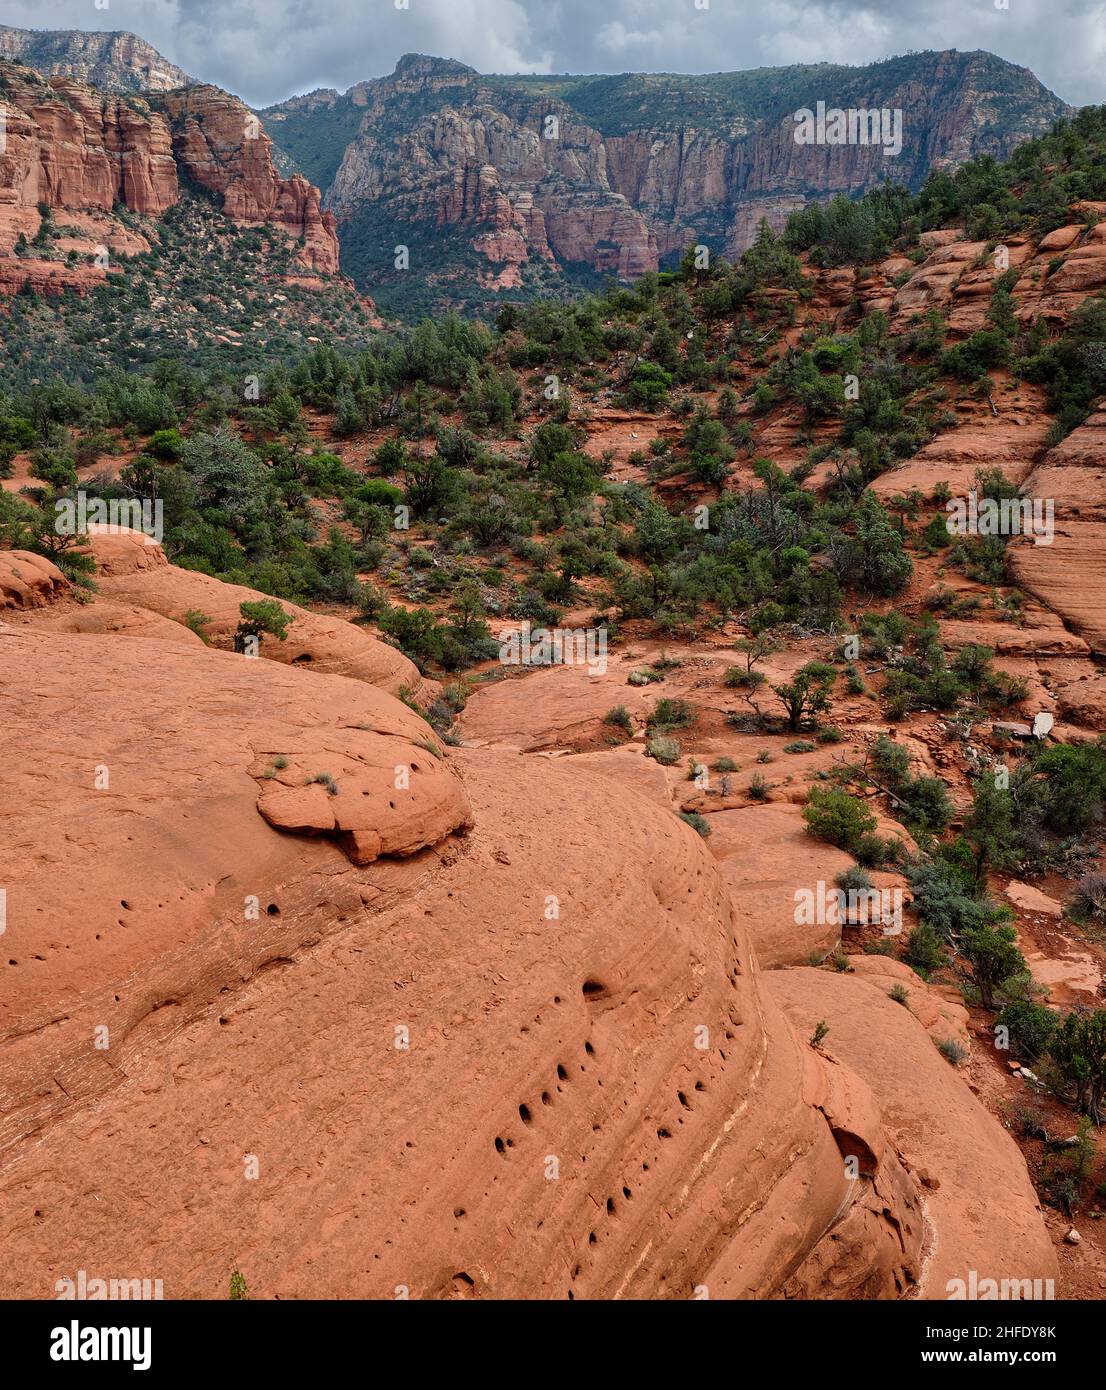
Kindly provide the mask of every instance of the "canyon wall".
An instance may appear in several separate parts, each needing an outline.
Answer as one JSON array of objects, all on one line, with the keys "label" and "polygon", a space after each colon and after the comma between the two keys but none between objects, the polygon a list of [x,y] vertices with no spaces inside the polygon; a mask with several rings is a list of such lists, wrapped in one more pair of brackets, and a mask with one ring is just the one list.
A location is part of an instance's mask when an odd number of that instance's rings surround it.
[{"label": "canyon wall", "polygon": [[11,253],[20,232],[30,241],[40,227],[39,204],[76,213],[93,211],[111,214],[116,205],[155,219],[180,200],[182,184],[190,181],[216,194],[226,215],[241,225],[270,223],[299,242],[299,259],[312,270],[332,273],[338,269],[338,246],[333,217],[321,210],[319,192],[299,174],[285,180],[276,173],[269,141],[256,117],[238,100],[214,87],[198,86],[147,97],[109,95],[71,77],[44,78],[20,65],[0,63],[0,96],[4,110],[4,138],[0,151],[0,252]]},{"label": "canyon wall", "polygon": [[[523,284],[523,267],[543,263],[631,279],[700,238],[732,257],[750,245],[762,217],[778,230],[790,212],[810,200],[863,192],[889,178],[916,188],[931,169],[950,168],[981,153],[1004,157],[1022,140],[1044,130],[1068,109],[1027,72],[986,54],[924,53],[865,68],[781,69],[777,84],[760,74],[723,74],[710,77],[563,79],[487,78],[455,62],[408,54],[389,77],[359,85],[343,96],[323,90],[264,112],[277,144],[304,154],[313,128],[322,142],[347,142],[324,201],[346,227],[463,228],[499,286]],[[881,144],[798,144],[794,111],[820,102],[894,112],[901,121],[901,150],[893,154]],[[392,253],[385,234],[367,255],[360,236],[352,238],[348,269],[368,284]],[[494,199],[460,196],[478,185],[495,193]],[[343,132],[336,123],[342,111],[354,124]],[[723,79],[731,84],[718,92],[709,85]]]}]

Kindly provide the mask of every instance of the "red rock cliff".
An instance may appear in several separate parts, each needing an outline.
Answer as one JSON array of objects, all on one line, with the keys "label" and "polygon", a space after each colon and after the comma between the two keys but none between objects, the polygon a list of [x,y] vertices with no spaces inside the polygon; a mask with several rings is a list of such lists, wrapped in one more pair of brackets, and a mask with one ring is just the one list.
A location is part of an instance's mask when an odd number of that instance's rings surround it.
[{"label": "red rock cliff", "polygon": [[21,231],[29,238],[38,230],[38,204],[80,212],[109,212],[118,203],[139,214],[157,218],[181,198],[181,174],[221,196],[225,213],[236,222],[248,224],[270,222],[302,243],[300,258],[312,270],[335,272],[338,267],[338,246],[333,216],[321,211],[319,191],[300,176],[282,180],[274,170],[270,141],[251,112],[237,99],[212,87],[193,87],[159,97],[109,96],[68,76],[45,79],[23,66],[0,63],[0,91],[4,112],[4,138],[0,145],[0,248],[10,249]]}]

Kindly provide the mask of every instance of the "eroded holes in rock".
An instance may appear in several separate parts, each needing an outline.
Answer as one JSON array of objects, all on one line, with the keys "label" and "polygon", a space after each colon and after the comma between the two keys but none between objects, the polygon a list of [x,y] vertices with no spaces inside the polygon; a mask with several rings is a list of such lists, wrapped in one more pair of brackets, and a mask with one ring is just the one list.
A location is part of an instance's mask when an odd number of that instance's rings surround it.
[{"label": "eroded holes in rock", "polygon": [[528,1125],[532,1123],[532,1115],[528,1106],[524,1103],[518,1107],[520,1117],[524,1124]]},{"label": "eroded holes in rock", "polygon": [[627,1200],[631,1200],[632,1196],[632,1190],[627,1186],[623,1186],[622,1190],[624,1198]]},{"label": "eroded holes in rock", "polygon": [[555,1005],[560,1005],[563,1001],[560,995],[555,996],[553,1001]]},{"label": "eroded holes in rock", "polygon": [[568,1073],[563,1064],[557,1064],[557,1075],[560,1080],[568,1080]]},{"label": "eroded holes in rock", "polygon": [[395,809],[395,804],[393,801],[389,801],[389,809]]},{"label": "eroded holes in rock", "polygon": [[129,910],[131,906],[127,900],[121,900],[120,904],[124,909]]},{"label": "eroded holes in rock", "polygon": [[671,1132],[667,1127],[661,1127],[656,1131],[658,1139],[666,1140],[672,1137]]},{"label": "eroded holes in rock", "polygon": [[582,986],[582,992],[585,998],[590,1001],[594,1001],[605,996],[607,992],[606,986],[601,982],[593,978],[590,978],[585,980]]},{"label": "eroded holes in rock", "polygon": [[540,1100],[542,1104],[548,1106],[552,1106],[552,1100],[548,1092],[542,1092]]},{"label": "eroded holes in rock", "polygon": [[585,1053],[591,1056],[595,1056],[595,1050],[590,1041],[585,1041],[584,1046]]},{"label": "eroded holes in rock", "polygon": [[302,653],[293,658],[292,664],[298,664],[309,663],[313,661],[313,656],[309,653]]},{"label": "eroded holes in rock", "polygon": [[569,1289],[567,1292],[567,1297],[569,1301],[574,1301],[575,1297],[573,1290]]},{"label": "eroded holes in rock", "polygon": [[466,1214],[466,1209],[460,1206],[454,1208],[453,1214],[456,1219],[462,1219]]},{"label": "eroded holes in rock", "polygon": [[588,1242],[590,1246],[595,1246],[599,1243],[595,1231],[590,1231],[588,1238]]},{"label": "eroded holes in rock", "polygon": [[705,1093],[707,1088],[701,1080],[697,1080],[695,1083],[694,1088],[697,1092]]},{"label": "eroded holes in rock", "polygon": [[274,902],[267,905],[266,911],[269,916],[276,916],[280,915],[280,909]]},{"label": "eroded holes in rock", "polygon": [[218,1022],[220,1026],[225,1026],[229,1023],[229,1019],[224,1016],[219,1016]]},{"label": "eroded holes in rock", "polygon": [[609,1216],[615,1216],[615,1205],[614,1200],[611,1196],[606,1199],[606,1211]]},{"label": "eroded holes in rock", "polygon": [[685,1093],[678,1090],[677,1095],[678,1099],[682,1107],[686,1110],[690,1111],[692,1108]]},{"label": "eroded holes in rock", "polygon": [[505,1156],[506,1152],[506,1146],[502,1137],[498,1136],[494,1140],[496,1149],[501,1155]]}]

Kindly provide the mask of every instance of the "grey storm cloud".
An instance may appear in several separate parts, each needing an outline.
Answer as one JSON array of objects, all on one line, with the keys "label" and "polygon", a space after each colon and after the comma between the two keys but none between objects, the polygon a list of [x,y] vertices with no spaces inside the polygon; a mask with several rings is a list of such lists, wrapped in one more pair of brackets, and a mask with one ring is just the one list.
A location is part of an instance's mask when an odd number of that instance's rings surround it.
[{"label": "grey storm cloud", "polygon": [[836,0],[0,0],[0,20],[28,28],[124,29],[135,32],[192,75],[224,86],[258,107],[322,85],[344,90],[354,82],[390,72],[400,54],[414,51],[459,59],[484,72],[705,72],[807,62],[863,63],[916,49],[983,48],[1030,68],[1059,95],[1075,105],[1106,102],[1106,0],[880,0],[876,3]]}]

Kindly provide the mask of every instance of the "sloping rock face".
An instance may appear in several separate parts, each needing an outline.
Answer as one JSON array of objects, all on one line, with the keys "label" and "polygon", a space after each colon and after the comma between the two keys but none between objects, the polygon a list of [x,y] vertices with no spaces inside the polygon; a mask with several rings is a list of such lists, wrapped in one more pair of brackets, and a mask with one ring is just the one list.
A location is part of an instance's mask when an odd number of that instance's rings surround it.
[{"label": "sloping rock face", "polygon": [[[226,647],[232,645],[234,632],[241,620],[240,604],[269,598],[261,592],[171,565],[159,545],[149,543],[143,534],[122,529],[110,533],[91,525],[88,548],[97,564],[97,583],[101,594],[113,602],[133,605],[180,623],[191,609],[210,618],[204,629],[208,642]],[[282,599],[281,605],[292,618],[283,642],[269,636],[260,642],[259,655],[275,662],[309,667],[312,671],[349,676],[397,695],[402,691],[415,701],[426,702],[437,689],[436,683],[424,680],[415,665],[401,652],[345,621],[318,614]]]},{"label": "sloping rock face", "polygon": [[[300,259],[313,271],[337,271],[338,247],[333,218],[321,211],[319,193],[300,175],[284,180],[276,174],[269,141],[256,118],[240,101],[212,87],[196,87],[149,98],[111,96],[69,76],[44,79],[27,68],[0,63],[0,82],[6,115],[6,137],[0,157],[0,252],[10,252],[20,231],[30,240],[39,228],[38,204],[60,209],[109,212],[119,202],[134,212],[156,218],[180,200],[182,175],[221,196],[226,215],[240,224],[272,223],[301,243]],[[20,284],[39,262],[21,259],[11,264]],[[89,267],[57,267],[58,274],[68,273],[78,288]]]},{"label": "sloping rock face", "polygon": [[[15,683],[4,681],[3,726],[21,740],[35,719],[46,716],[59,775],[29,759],[6,782],[4,805],[7,964],[0,1030],[10,1040],[16,1016],[46,1030],[26,1057],[37,1079],[23,1091],[10,1070],[22,1045],[1,1048],[5,1123],[16,1123],[24,1108],[41,1120],[112,1079],[114,1055],[92,1056],[72,1023],[92,999],[108,1027],[124,1035],[166,1000],[178,1002],[228,972],[219,932],[235,930],[264,950],[259,920],[280,913],[277,865],[303,844],[272,831],[255,809],[278,763],[349,774],[332,799],[356,799],[360,816],[372,815],[381,853],[411,854],[469,823],[469,804],[459,781],[419,745],[428,733],[422,720],[393,698],[360,682],[299,672],[202,648],[131,636],[76,635],[23,628],[1,630],[5,671],[22,665],[28,682],[21,714]],[[321,846],[316,861],[331,868],[348,862],[340,849]],[[387,789],[377,771],[383,767],[407,782],[404,792]],[[151,796],[164,803],[153,815]],[[70,834],[80,824],[79,848]],[[250,912],[256,894],[261,917]]]},{"label": "sloping rock face", "polygon": [[[924,1192],[924,1208],[936,1237],[926,1245],[918,1297],[948,1299],[952,1279],[968,1281],[970,1272],[997,1279],[1056,1279],[1056,1257],[1041,1218],[1025,1164],[1017,1146],[937,1052],[923,1027],[870,980],[800,968],[774,972],[766,978],[766,989],[802,1030],[824,1020],[829,1026],[823,1047],[827,1054],[860,1074],[880,1099],[886,1130]],[[956,1037],[955,1020],[949,1018],[943,1037]]]},{"label": "sloping rock face", "polygon": [[[403,865],[354,869],[325,842],[278,836],[253,810],[255,763],[322,733],[345,748],[353,722],[387,699],[347,681],[270,670],[260,684],[227,655],[163,648],[152,662],[148,640],[12,636],[26,683],[72,714],[51,731],[70,773],[49,800],[34,792],[53,775],[28,761],[6,785],[21,809],[12,867],[3,995],[4,1179],[5,1292],[47,1296],[69,1268],[151,1269],[170,1296],[222,1296],[233,1257],[258,1295],[482,1296],[689,1297],[703,1283],[718,1297],[810,1290],[895,1296],[915,1278],[922,1231],[917,1193],[882,1137],[870,1093],[843,1069],[827,1069],[762,999],[728,900],[694,834],[644,801],[628,820],[610,783],[550,769],[522,783],[512,757],[458,758],[477,829]],[[592,846],[575,832],[579,817],[618,825],[597,882]],[[90,742],[112,774],[107,793],[84,774]],[[408,712],[387,702],[402,757]],[[86,850],[67,844],[65,827],[77,822]],[[561,918],[544,917],[547,894],[560,896]],[[843,1149],[857,1156],[859,1177],[846,1178]],[[242,919],[251,894],[262,904],[258,920]]]},{"label": "sloping rock face", "polygon": [[36,31],[0,25],[0,58],[25,64],[48,76],[70,76],[107,92],[121,93],[166,91],[189,84],[192,80],[183,70],[171,63],[148,43],[130,32],[89,32],[78,30]]},{"label": "sloping rock face", "polygon": [[962,338],[987,327],[987,313],[996,280],[1009,268],[1019,272],[1012,291],[1016,316],[1026,327],[1039,320],[1052,330],[1062,330],[1089,296],[1106,285],[1106,225],[1094,221],[1106,214],[1106,203],[1076,203],[1075,210],[1087,213],[1087,222],[1054,230],[1036,242],[1026,236],[1012,236],[999,246],[967,239],[962,228],[944,228],[922,233],[919,244],[927,254],[919,265],[904,257],[891,256],[860,280],[854,267],[840,267],[821,277],[818,292],[826,306],[836,310],[840,326],[850,323],[855,301],[867,312],[878,310],[888,315],[893,333],[908,331],[929,311],[940,311],[953,338]]},{"label": "sloping rock face", "polygon": [[1022,493],[1047,505],[1051,501],[1055,518],[1055,539],[1051,545],[1037,545],[1022,537],[1010,543],[1009,562],[1017,584],[1055,611],[1072,631],[1084,639],[1097,657],[1106,654],[1106,407],[1101,407],[1089,419],[1046,454],[1027,481]]},{"label": "sloping rock face", "polygon": [[[295,129],[288,151],[340,139],[346,150],[335,175],[320,163],[313,175],[324,184],[326,203],[350,229],[359,247],[348,268],[370,279],[361,242],[391,257],[390,233],[405,225],[458,228],[490,263],[497,284],[518,285],[524,264],[584,265],[629,280],[700,238],[733,256],[752,243],[761,218],[780,229],[791,211],[808,201],[877,186],[888,176],[917,187],[931,168],[949,168],[983,152],[1005,157],[1020,140],[1042,132],[1068,109],[1028,73],[985,54],[923,53],[862,69],[822,67],[780,69],[771,84],[755,73],[718,74],[710,78],[628,76],[570,80],[553,86],[524,78],[486,78],[457,62],[407,54],[390,77],[359,84],[343,96],[328,90],[293,99],[265,112],[279,144]],[[889,156],[880,143],[797,144],[795,112],[821,101],[832,107],[898,110],[903,116],[902,151]]]},{"label": "sloping rock face", "polygon": [[[0,792],[7,909],[0,1001],[0,1236],[6,1252],[0,1294],[48,1297],[76,1270],[162,1279],[166,1297],[223,1297],[236,1264],[255,1297],[606,1298],[944,1296],[932,1276],[967,1260],[988,1271],[1021,1239],[1021,1277],[1049,1276],[1051,1252],[1000,1133],[939,1056],[921,1024],[895,1003],[894,1052],[909,1054],[911,1085],[956,1110],[955,1156],[882,1119],[883,1095],[839,1052],[811,1048],[806,1018],[797,1033],[759,971],[746,920],[700,838],[667,808],[588,767],[494,751],[431,749],[419,716],[366,683],[141,634],[61,631],[47,621],[69,601],[46,587],[40,605],[0,628],[0,714],[14,753]],[[150,546],[149,568],[137,568],[127,540],[101,560],[101,584],[171,570]],[[986,1207],[1005,1216],[990,1243],[963,1215],[985,1186],[961,1145],[989,1164]]]}]

